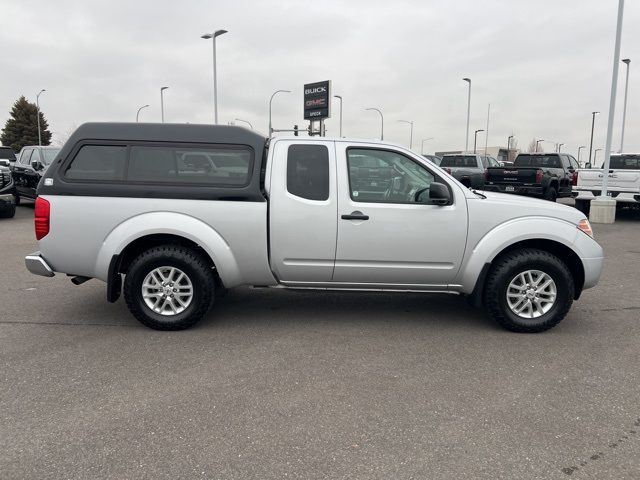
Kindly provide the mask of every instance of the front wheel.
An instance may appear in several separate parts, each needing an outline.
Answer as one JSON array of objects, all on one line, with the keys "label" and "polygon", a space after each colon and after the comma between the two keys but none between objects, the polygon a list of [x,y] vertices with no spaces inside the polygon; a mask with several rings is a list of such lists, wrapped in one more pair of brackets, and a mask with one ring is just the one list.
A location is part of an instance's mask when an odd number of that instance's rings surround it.
[{"label": "front wheel", "polygon": [[488,275],[484,292],[484,304],[490,316],[506,329],[517,332],[542,332],[555,326],[564,318],[572,305],[574,294],[574,280],[568,268],[557,256],[538,249],[521,249],[507,253],[495,261]]},{"label": "front wheel", "polygon": [[174,245],[165,245],[152,248],[142,253],[132,262],[126,274],[124,285],[124,294],[127,305],[132,314],[143,324],[156,330],[181,330],[193,326],[204,316],[213,302],[216,283],[212,268],[202,255],[188,248]]}]

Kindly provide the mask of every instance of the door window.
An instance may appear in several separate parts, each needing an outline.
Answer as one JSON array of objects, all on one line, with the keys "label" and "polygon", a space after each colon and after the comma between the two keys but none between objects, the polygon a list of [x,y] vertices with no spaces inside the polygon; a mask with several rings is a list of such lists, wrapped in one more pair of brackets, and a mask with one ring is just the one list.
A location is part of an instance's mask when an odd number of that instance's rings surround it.
[{"label": "door window", "polygon": [[290,145],[288,149],[287,160],[287,191],[296,196],[310,200],[323,201],[329,199],[329,156],[327,147],[323,145],[308,145],[300,144],[298,145]]},{"label": "door window", "polygon": [[402,154],[388,150],[349,148],[347,152],[347,158],[351,199],[356,202],[403,203],[425,203],[420,201],[428,192],[430,186],[434,179],[434,175],[425,168]]},{"label": "door window", "polygon": [[500,164],[496,159],[492,157],[488,157],[489,165],[491,167],[499,167],[500,165]]}]

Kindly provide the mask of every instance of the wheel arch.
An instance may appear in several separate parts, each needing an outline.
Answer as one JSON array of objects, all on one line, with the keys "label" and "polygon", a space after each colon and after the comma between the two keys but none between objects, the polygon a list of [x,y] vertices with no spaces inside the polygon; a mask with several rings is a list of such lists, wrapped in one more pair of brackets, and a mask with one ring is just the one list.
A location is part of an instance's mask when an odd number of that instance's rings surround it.
[{"label": "wheel arch", "polygon": [[110,276],[123,273],[134,258],[144,250],[166,243],[183,245],[201,252],[214,268],[224,285],[236,285],[240,277],[239,269],[235,256],[225,239],[208,224],[187,215],[171,212],[154,212],[131,218],[120,224],[108,234],[98,254],[95,267],[96,277],[109,282]]},{"label": "wheel arch", "polygon": [[548,252],[560,258],[568,267],[574,279],[575,288],[574,299],[578,299],[582,292],[585,280],[585,270],[580,254],[573,248],[575,236],[578,232],[575,226],[563,221],[539,218],[528,221],[532,231],[539,232],[534,234],[522,232],[518,220],[494,229],[482,238],[473,250],[460,276],[463,293],[469,294],[474,304],[480,302],[487,274],[497,258],[509,252],[524,248],[534,248]]}]

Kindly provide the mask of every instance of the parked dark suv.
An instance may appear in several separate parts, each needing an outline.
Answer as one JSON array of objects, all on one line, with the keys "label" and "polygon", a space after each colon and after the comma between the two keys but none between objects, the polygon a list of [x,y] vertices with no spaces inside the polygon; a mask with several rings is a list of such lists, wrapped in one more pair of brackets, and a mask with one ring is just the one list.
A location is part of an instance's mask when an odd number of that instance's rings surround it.
[{"label": "parked dark suv", "polygon": [[21,198],[25,198],[36,199],[36,189],[44,173],[60,150],[60,147],[40,146],[25,146],[21,151],[20,157],[13,166],[13,177],[15,185],[16,194],[16,204],[19,205]]}]

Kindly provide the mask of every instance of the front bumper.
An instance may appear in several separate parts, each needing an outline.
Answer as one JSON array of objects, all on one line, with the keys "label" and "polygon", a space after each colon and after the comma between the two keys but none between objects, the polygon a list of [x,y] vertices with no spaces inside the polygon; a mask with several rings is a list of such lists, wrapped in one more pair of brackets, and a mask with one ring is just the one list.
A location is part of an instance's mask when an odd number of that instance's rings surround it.
[{"label": "front bumper", "polygon": [[35,252],[25,257],[25,264],[27,269],[33,274],[48,277],[52,277],[55,275],[53,271],[41,255],[40,252]]},{"label": "front bumper", "polygon": [[603,264],[603,257],[599,257],[595,258],[581,258],[583,264],[585,275],[583,289],[588,289],[594,287],[598,282],[602,272]]}]

